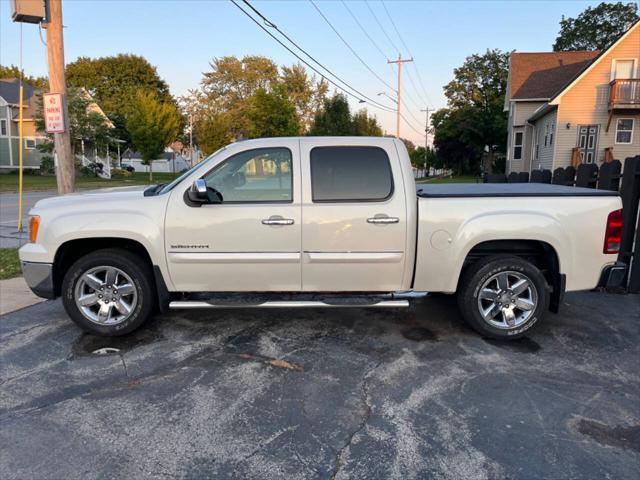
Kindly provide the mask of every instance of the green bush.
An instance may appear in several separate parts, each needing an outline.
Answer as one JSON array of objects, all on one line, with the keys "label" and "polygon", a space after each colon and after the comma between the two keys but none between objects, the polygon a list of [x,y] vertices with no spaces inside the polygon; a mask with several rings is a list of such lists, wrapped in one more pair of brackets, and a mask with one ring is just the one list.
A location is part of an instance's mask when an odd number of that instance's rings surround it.
[{"label": "green bush", "polygon": [[131,177],[133,173],[123,169],[113,168],[111,171],[111,178],[124,178]]},{"label": "green bush", "polygon": [[54,158],[52,157],[47,155],[42,157],[40,167],[40,174],[53,174],[55,170],[54,162]]}]

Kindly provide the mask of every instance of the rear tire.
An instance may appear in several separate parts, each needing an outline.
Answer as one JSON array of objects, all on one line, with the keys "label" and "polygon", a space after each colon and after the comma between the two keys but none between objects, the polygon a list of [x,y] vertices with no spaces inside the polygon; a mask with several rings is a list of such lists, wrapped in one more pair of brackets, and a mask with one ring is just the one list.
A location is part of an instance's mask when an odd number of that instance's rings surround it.
[{"label": "rear tire", "polygon": [[126,250],[113,248],[95,251],[80,258],[67,271],[62,283],[62,299],[65,310],[70,317],[80,328],[86,332],[102,336],[118,336],[127,334],[138,328],[151,316],[155,302],[155,292],[151,267],[139,257]]},{"label": "rear tire", "polygon": [[549,307],[550,297],[550,289],[543,275],[538,268],[531,263],[519,257],[502,255],[484,258],[471,265],[461,278],[457,299],[462,316],[471,327],[485,337],[496,339],[516,339],[525,335],[537,324]]}]

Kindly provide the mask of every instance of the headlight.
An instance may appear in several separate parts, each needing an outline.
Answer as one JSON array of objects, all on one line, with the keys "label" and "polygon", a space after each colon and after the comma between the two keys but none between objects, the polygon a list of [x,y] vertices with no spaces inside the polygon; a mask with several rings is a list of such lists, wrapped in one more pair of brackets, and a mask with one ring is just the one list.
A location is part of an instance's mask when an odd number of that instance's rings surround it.
[{"label": "headlight", "polygon": [[29,240],[31,243],[35,243],[36,241],[37,236],[40,222],[40,217],[36,215],[32,215],[34,216],[29,216]]}]

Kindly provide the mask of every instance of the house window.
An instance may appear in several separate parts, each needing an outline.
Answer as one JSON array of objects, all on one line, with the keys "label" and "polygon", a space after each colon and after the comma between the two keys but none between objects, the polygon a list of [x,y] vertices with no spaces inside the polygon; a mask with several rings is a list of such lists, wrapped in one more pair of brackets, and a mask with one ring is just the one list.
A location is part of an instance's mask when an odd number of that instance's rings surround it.
[{"label": "house window", "polygon": [[519,160],[522,158],[523,138],[523,132],[516,132],[514,138],[513,160]]},{"label": "house window", "polygon": [[616,126],[616,131],[615,144],[631,144],[632,142],[634,122],[630,117],[625,119],[618,119]]},{"label": "house window", "polygon": [[24,148],[28,150],[32,150],[36,148],[36,143],[35,139],[31,138],[25,138],[24,141]]},{"label": "house window", "polygon": [[545,124],[544,144],[544,147],[546,147],[548,142],[548,124]]},{"label": "house window", "polygon": [[553,145],[553,139],[555,128],[555,124],[551,124],[550,132],[549,143],[551,145]]},{"label": "house window", "polygon": [[7,120],[3,119],[1,120],[0,121],[0,135],[3,136],[7,136]]}]

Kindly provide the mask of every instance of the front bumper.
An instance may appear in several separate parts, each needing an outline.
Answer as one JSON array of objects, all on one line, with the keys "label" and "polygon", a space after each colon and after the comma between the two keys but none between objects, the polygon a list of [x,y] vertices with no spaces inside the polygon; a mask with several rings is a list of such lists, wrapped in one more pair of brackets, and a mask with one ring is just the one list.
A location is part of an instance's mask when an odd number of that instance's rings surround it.
[{"label": "front bumper", "polygon": [[24,278],[27,284],[36,295],[43,298],[54,299],[55,295],[53,283],[53,266],[49,263],[39,263],[23,261],[21,263]]},{"label": "front bumper", "polygon": [[624,283],[627,275],[628,265],[618,260],[616,263],[605,267],[601,275],[598,287],[611,288],[623,288],[625,287]]}]

